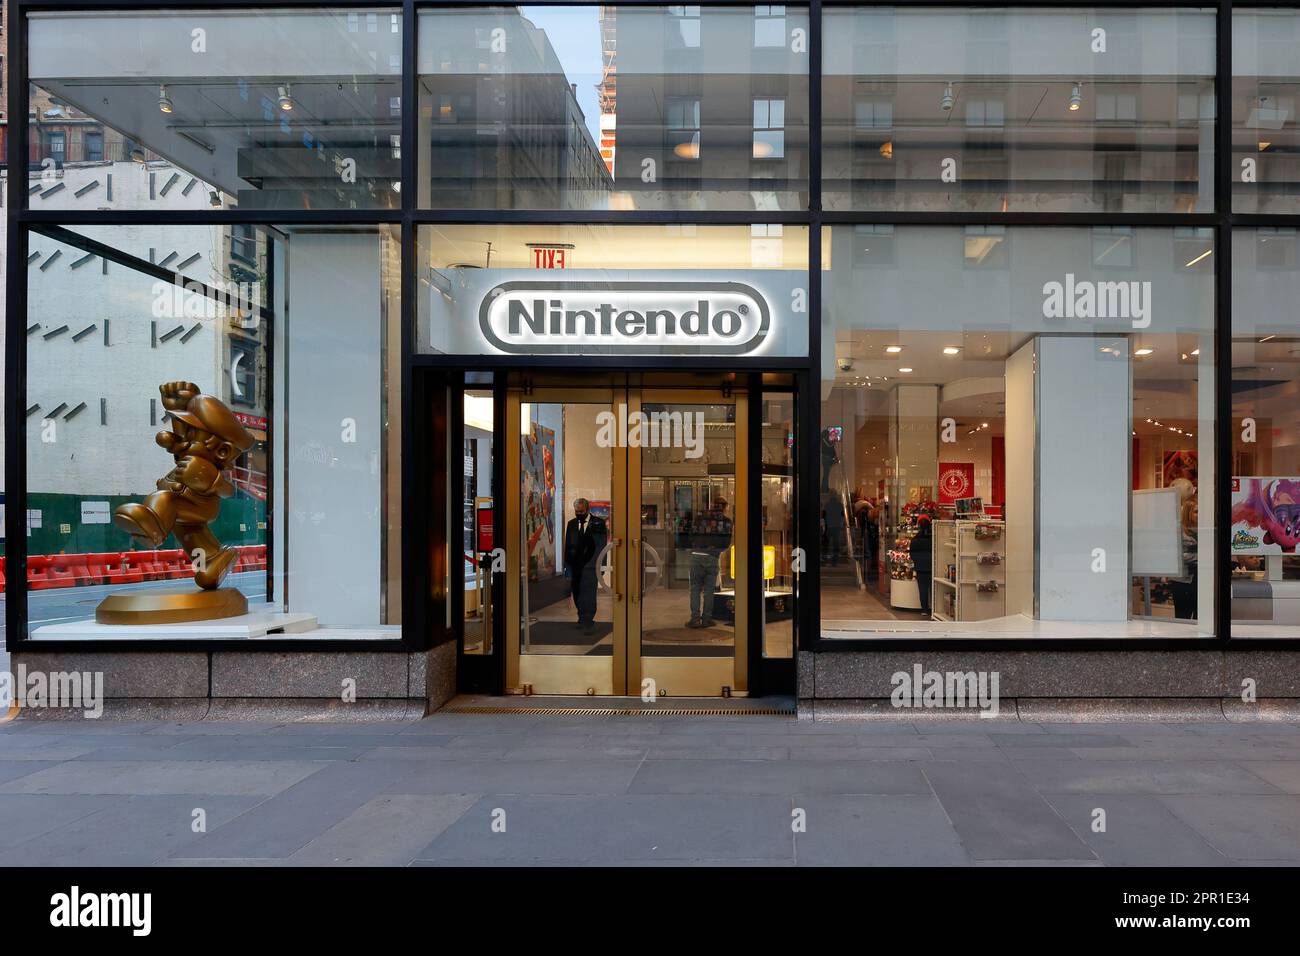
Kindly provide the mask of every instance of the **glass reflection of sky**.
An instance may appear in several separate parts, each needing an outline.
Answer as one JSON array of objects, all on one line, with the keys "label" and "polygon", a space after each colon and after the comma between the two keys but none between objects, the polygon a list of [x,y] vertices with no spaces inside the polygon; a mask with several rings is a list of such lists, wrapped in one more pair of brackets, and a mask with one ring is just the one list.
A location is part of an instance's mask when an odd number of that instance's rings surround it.
[{"label": "glass reflection of sky", "polygon": [[559,7],[525,6],[520,8],[524,16],[545,33],[563,68],[569,83],[577,86],[576,97],[585,119],[587,128],[594,140],[599,142],[599,103],[597,89],[602,77],[602,63],[601,42],[597,7]]}]

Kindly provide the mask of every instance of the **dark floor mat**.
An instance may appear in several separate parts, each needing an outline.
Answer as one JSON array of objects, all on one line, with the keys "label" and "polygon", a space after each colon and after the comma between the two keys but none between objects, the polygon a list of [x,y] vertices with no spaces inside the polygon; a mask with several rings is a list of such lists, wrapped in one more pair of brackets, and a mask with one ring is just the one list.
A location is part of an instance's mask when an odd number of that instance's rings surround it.
[{"label": "dark floor mat", "polygon": [[568,645],[593,646],[612,633],[613,627],[610,622],[596,622],[594,631],[585,634],[574,621],[539,621],[530,625],[528,644],[545,646]]}]

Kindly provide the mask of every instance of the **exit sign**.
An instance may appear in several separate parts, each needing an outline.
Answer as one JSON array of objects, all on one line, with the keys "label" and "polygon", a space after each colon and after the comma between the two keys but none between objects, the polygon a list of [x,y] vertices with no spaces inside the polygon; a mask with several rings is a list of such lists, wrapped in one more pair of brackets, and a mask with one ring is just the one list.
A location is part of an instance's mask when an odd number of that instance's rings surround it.
[{"label": "exit sign", "polygon": [[560,247],[546,247],[536,246],[532,249],[534,256],[534,267],[538,269],[566,269],[568,263],[567,256],[571,250]]}]

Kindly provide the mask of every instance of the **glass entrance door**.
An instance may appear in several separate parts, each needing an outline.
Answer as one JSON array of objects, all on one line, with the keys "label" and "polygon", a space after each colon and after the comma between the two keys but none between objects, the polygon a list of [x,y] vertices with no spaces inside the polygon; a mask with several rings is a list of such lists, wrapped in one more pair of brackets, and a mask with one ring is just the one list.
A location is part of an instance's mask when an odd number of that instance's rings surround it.
[{"label": "glass entrance door", "polygon": [[507,687],[543,694],[613,695],[626,693],[626,603],[624,558],[626,538],[626,453],[608,440],[601,427],[625,400],[612,389],[537,389],[528,393],[510,392],[507,419],[507,487],[516,490],[507,496],[507,576],[514,585],[507,589],[508,640]]},{"label": "glass entrance door", "polygon": [[505,423],[507,456],[506,549],[507,688],[538,694],[582,695],[709,696],[745,692],[745,525],[734,517],[745,512],[745,395],[699,390],[535,388],[510,392]]},{"label": "glass entrance door", "polygon": [[747,513],[745,498],[746,404],[744,397],[695,391],[634,390],[630,398],[648,434],[629,461],[629,493],[640,525],[632,533],[631,560],[637,571],[629,588],[630,683],[641,695],[678,696],[715,696],[745,692],[746,578],[746,523],[736,518]]}]

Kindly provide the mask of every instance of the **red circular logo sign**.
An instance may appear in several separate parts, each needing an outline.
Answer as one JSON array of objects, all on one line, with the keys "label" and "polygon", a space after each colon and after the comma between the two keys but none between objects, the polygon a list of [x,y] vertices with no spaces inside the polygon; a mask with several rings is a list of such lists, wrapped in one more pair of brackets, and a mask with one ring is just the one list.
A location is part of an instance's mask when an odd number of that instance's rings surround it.
[{"label": "red circular logo sign", "polygon": [[954,499],[966,496],[970,487],[970,483],[964,470],[960,469],[950,469],[942,473],[940,477],[940,487],[944,495]]}]

